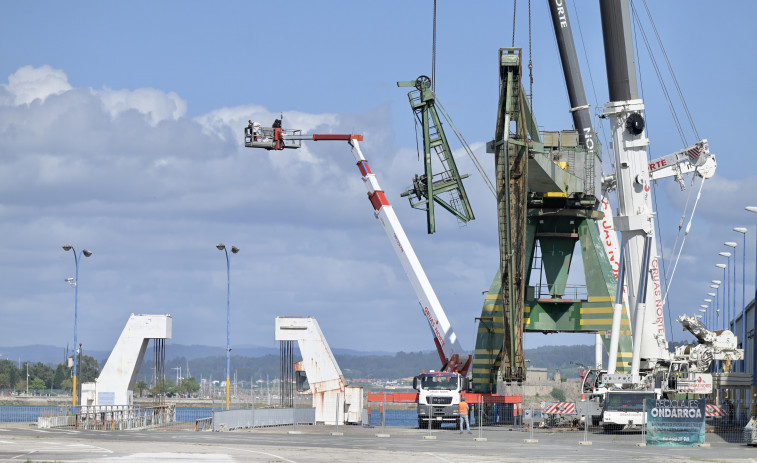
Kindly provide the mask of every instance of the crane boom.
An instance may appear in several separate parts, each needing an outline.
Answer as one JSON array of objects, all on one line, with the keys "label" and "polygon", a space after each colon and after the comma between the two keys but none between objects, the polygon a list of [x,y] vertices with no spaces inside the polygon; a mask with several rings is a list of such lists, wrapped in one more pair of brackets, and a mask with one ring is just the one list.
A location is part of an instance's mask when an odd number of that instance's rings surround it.
[{"label": "crane boom", "polygon": [[347,141],[350,145],[356,162],[367,190],[368,197],[374,209],[374,214],[381,224],[416,294],[422,311],[429,324],[442,365],[442,371],[457,372],[466,375],[472,361],[472,356],[464,351],[415,253],[393,208],[388,201],[360,148],[359,142],[363,139],[363,135],[349,134],[303,134],[298,130],[287,130],[280,128],[264,128],[256,126],[262,136],[254,140],[252,121],[245,131],[245,146],[276,150],[299,147],[300,140],[326,141]]}]

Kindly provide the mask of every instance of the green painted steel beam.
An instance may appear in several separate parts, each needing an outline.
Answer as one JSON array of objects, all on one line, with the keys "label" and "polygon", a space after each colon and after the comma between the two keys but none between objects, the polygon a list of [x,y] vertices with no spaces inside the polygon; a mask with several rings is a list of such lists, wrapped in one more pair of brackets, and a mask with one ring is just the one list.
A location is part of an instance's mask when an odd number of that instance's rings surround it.
[{"label": "green painted steel beam", "polygon": [[[427,219],[427,230],[429,234],[435,233],[435,205],[437,204],[452,214],[460,221],[464,223],[475,218],[463,184],[463,179],[468,176],[459,173],[440,118],[435,106],[436,96],[430,87],[431,82],[428,77],[422,76],[414,81],[404,81],[396,83],[400,87],[412,87],[416,89],[408,93],[409,102],[421,126],[424,150],[424,174],[415,177],[412,187],[400,195],[408,198],[412,207],[426,211]],[[434,172],[433,157],[438,158],[441,168],[441,172]]]}]

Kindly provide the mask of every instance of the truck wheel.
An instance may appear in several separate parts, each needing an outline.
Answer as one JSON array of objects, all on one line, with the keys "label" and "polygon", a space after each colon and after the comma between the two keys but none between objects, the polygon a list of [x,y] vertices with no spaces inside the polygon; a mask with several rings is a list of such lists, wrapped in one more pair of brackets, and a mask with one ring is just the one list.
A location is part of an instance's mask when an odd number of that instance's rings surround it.
[{"label": "truck wheel", "polygon": [[419,418],[418,421],[418,425],[419,429],[425,429],[428,427],[426,423],[423,419]]}]

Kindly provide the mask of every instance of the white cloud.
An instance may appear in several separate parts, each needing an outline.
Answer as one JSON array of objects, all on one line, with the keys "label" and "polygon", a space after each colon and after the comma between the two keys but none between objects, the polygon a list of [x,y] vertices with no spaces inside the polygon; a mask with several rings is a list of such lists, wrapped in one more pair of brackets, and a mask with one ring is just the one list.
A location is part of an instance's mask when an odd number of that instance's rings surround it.
[{"label": "white cloud", "polygon": [[116,90],[106,88],[95,92],[101,99],[107,112],[115,119],[119,115],[128,110],[135,110],[147,117],[149,122],[153,127],[163,120],[176,120],[185,115],[187,106],[186,102],[173,92],[166,93],[156,89],[148,88],[137,89],[132,91],[124,89]]},{"label": "white cloud", "polygon": [[2,85],[9,93],[12,97],[12,104],[17,105],[29,104],[38,99],[43,102],[51,95],[57,95],[72,89],[69,83],[66,75],[63,71],[55,69],[47,65],[37,68],[26,66],[22,67],[13,74],[8,77],[8,84]]},{"label": "white cloud", "polygon": [[[392,342],[392,348],[412,350],[433,348],[429,339],[417,337],[428,329],[408,282],[367,200],[365,188],[347,143],[309,142],[298,150],[271,151],[242,148],[243,128],[251,118],[269,126],[278,115],[257,104],[220,108],[191,119],[185,117],[185,102],[178,95],[154,89],[102,90],[46,86],[28,86],[28,94],[45,95],[32,105],[0,104],[0,234],[0,254],[10,258],[0,261],[0,312],[11,313],[23,309],[29,316],[3,338],[5,344],[66,343],[69,336],[71,291],[62,281],[73,272],[71,258],[59,247],[66,241],[95,253],[81,265],[79,336],[92,348],[110,348],[131,312],[174,314],[174,342],[221,344],[215,332],[224,333],[225,321],[217,318],[214,308],[224,300],[225,270],[214,244],[222,240],[243,249],[232,264],[234,319],[247,344],[271,344],[275,315],[313,315],[337,337],[332,345],[385,350],[387,336],[403,336]],[[361,146],[396,208],[446,307],[466,307],[465,311],[448,309],[450,318],[468,322],[478,315],[481,288],[489,287],[494,268],[479,262],[492,253],[490,248],[463,245],[447,235],[447,245],[426,240],[424,217],[398,198],[416,162],[414,152],[393,148],[388,106],[357,114],[284,112],[284,125],[308,133],[362,133],[366,137]],[[64,72],[44,67],[19,70],[14,76],[42,74],[67,82]],[[0,90],[17,98],[10,83]],[[458,230],[452,223],[437,235]],[[395,320],[411,320],[398,331]],[[456,303],[470,294],[475,303]],[[444,268],[449,261],[456,263],[454,272]],[[448,247],[441,255],[437,246]]]}]

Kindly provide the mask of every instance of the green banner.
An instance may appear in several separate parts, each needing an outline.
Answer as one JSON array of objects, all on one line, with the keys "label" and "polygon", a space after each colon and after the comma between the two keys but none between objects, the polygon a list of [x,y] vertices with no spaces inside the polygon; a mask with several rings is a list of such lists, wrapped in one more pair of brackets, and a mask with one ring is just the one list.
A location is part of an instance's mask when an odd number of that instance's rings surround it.
[{"label": "green banner", "polygon": [[650,399],[645,399],[646,419],[646,442],[648,446],[694,446],[704,443],[705,431],[705,399],[684,400],[664,399]]}]

